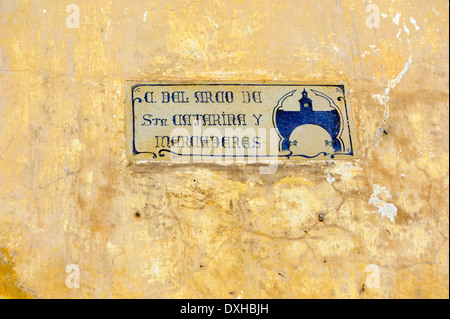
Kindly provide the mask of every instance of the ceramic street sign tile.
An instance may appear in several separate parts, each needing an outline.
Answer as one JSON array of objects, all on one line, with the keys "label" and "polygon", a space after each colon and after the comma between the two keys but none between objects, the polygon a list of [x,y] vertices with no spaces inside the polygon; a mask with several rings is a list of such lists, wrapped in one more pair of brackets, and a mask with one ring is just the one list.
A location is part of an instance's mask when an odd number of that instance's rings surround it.
[{"label": "ceramic street sign tile", "polygon": [[127,82],[126,107],[127,156],[134,161],[148,160],[152,161],[197,162],[253,162],[264,159],[276,159],[286,161],[325,159],[352,159],[357,156],[354,124],[345,84],[262,83],[258,84],[208,83],[188,84],[166,83],[145,83]]}]

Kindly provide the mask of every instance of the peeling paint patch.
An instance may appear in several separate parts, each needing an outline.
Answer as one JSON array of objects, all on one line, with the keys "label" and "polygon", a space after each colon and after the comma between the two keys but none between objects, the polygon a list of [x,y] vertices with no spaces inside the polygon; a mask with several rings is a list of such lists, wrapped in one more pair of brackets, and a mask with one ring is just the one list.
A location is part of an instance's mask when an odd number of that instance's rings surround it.
[{"label": "peeling paint patch", "polygon": [[[373,192],[369,200],[369,204],[373,205],[377,207],[379,212],[383,218],[386,217],[392,222],[396,222],[395,221],[394,217],[397,216],[397,209],[395,205],[391,203],[387,203],[385,200],[393,198],[392,196],[386,188],[376,184],[373,184]],[[380,196],[381,198],[377,197]]]},{"label": "peeling paint patch", "polygon": [[404,29],[408,36],[410,35],[409,27],[408,29],[404,23],[403,27],[404,25]]},{"label": "peeling paint patch", "polygon": [[408,71],[409,67],[413,61],[413,56],[411,55],[405,65],[404,69],[399,73],[397,77],[389,81],[388,86],[385,90],[385,92],[384,96],[378,94],[371,96],[375,99],[382,105],[385,105],[390,99],[389,95],[391,90],[394,89],[401,80],[405,73]]},{"label": "peeling paint patch", "polygon": [[401,14],[398,12],[397,13],[395,17],[394,16],[393,22],[397,25],[399,25],[399,22]]},{"label": "peeling paint patch", "polygon": [[410,17],[410,21],[412,25],[413,23],[413,25],[418,32],[420,29],[420,28],[417,24],[415,19],[412,17]]}]

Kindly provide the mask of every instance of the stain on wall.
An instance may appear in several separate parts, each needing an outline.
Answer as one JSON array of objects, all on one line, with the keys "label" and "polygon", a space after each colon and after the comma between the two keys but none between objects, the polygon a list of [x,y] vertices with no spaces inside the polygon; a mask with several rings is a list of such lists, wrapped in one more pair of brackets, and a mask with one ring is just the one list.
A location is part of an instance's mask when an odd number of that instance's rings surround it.
[{"label": "stain on wall", "polygon": [[[449,298],[449,206],[448,1],[378,1],[379,25],[373,29],[373,10],[367,10],[368,1],[256,1],[192,0],[150,1],[34,1],[0,0],[0,269],[0,297],[63,298],[415,298]],[[275,175],[260,175],[257,166],[130,166],[125,155],[125,80],[152,81],[284,81],[321,82],[344,81],[349,85],[360,158],[354,161],[308,162],[279,167]],[[72,263],[80,269],[80,288],[68,288],[66,267]],[[72,3],[79,7],[79,28],[73,28],[72,11],[65,8]]]}]

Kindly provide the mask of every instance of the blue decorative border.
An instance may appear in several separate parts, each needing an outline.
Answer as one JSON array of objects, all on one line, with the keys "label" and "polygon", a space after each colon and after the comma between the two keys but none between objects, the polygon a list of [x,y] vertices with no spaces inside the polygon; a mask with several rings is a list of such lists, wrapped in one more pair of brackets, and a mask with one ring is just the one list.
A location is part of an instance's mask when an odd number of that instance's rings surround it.
[{"label": "blue decorative border", "polygon": [[[347,155],[354,156],[354,149],[352,139],[352,133],[350,129],[350,119],[348,114],[347,101],[345,95],[345,86],[342,84],[337,85],[319,84],[300,84],[296,83],[292,84],[287,83],[279,84],[249,84],[237,83],[239,84],[227,83],[222,84],[220,83],[202,83],[195,84],[172,83],[168,84],[136,84],[131,87],[132,103],[133,134],[132,147],[133,155],[144,154],[151,154],[154,159],[165,156],[165,153],[170,153],[179,156],[187,156],[192,157],[196,156],[205,157],[218,157],[222,158],[229,157],[237,158],[238,157],[251,158],[255,157],[260,158],[282,157],[287,158],[300,156],[304,158],[311,159],[315,158],[320,155],[328,156],[329,154],[331,159],[333,159],[338,155]],[[160,149],[157,154],[153,152],[141,152],[136,149],[135,138],[135,115],[134,108],[136,99],[140,104],[143,100],[138,97],[134,98],[134,92],[136,88],[144,86],[290,86],[316,87],[320,86],[327,87],[335,87],[340,89],[343,95],[342,97],[338,97],[337,100],[344,101],[345,111],[348,130],[351,148],[348,153],[335,153],[331,154],[324,152],[320,152],[314,156],[310,156],[301,154],[294,154],[274,155],[213,155],[193,154],[183,154],[174,152],[168,149]]]}]

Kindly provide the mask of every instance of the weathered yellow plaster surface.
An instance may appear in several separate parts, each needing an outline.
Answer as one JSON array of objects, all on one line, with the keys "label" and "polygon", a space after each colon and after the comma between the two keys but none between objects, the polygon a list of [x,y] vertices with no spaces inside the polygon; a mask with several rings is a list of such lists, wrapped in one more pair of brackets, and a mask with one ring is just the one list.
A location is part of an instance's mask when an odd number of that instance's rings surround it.
[{"label": "weathered yellow plaster surface", "polygon": [[[448,1],[376,1],[380,11],[379,29],[366,27],[368,1],[257,1],[193,0],[179,1],[34,1],[0,0],[0,298],[122,298],[449,298],[449,144]],[[279,168],[275,175],[260,175],[258,167],[246,166],[148,166],[132,167],[125,157],[125,80],[147,81],[275,81],[348,82],[359,148],[359,161],[313,162]],[[72,264],[80,266],[80,289],[66,287],[66,266]],[[80,8],[80,28],[68,28],[66,6],[73,3]],[[374,268],[379,270],[379,288],[373,286]]]}]

